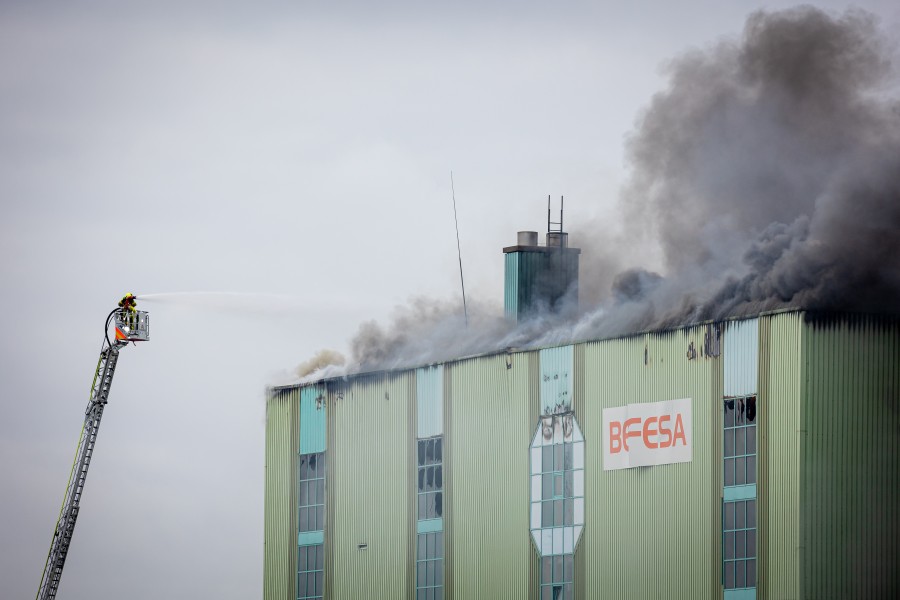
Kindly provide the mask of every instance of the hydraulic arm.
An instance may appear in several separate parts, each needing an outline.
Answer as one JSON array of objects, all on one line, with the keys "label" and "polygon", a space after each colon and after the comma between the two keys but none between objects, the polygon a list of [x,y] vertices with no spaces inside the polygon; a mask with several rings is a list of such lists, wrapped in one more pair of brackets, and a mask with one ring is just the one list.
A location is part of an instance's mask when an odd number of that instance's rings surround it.
[{"label": "hydraulic arm", "polygon": [[[104,330],[104,338],[90,393],[90,398],[85,413],[83,425],[60,513],[54,532],[37,595],[37,600],[48,600],[56,597],[64,566],[70,546],[87,476],[94,450],[103,412],[107,402],[120,351],[128,342],[145,341],[149,339],[149,313],[135,310],[135,297],[128,293],[119,304],[120,308],[113,310],[107,318]],[[111,340],[109,335],[110,321],[114,321],[115,337]]]}]

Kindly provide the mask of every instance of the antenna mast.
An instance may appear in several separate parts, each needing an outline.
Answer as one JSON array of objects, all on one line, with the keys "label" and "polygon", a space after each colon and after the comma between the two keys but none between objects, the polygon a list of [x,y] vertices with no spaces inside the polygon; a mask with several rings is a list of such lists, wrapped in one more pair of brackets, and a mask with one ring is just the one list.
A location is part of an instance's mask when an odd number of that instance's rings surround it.
[{"label": "antenna mast", "polygon": [[460,274],[463,302],[465,322],[467,328],[468,324],[467,308],[464,284],[462,263],[461,260],[461,252],[459,234],[457,212],[455,198],[455,190],[453,180],[452,170],[450,171],[451,185],[451,190],[453,202],[454,216],[456,231]]},{"label": "antenna mast", "polygon": [[[563,221],[564,200],[564,196],[561,196],[560,213],[560,222],[551,222],[551,197],[552,196],[548,195],[548,221],[547,232],[564,232]],[[559,225],[558,229],[554,229],[552,225]]]}]

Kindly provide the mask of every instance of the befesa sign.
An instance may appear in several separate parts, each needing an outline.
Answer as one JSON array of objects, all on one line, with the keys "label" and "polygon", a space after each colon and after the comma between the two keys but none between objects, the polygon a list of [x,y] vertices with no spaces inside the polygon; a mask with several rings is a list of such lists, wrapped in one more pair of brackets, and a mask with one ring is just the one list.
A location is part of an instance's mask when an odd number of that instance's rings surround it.
[{"label": "befesa sign", "polygon": [[614,470],[642,466],[687,462],[692,461],[692,401],[688,398],[657,402],[633,404],[603,410],[603,470]]}]

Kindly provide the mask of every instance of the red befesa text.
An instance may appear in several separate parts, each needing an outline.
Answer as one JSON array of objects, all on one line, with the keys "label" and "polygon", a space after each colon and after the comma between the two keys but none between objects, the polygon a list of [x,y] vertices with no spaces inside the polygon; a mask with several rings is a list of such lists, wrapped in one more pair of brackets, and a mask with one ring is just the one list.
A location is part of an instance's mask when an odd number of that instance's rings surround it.
[{"label": "red befesa text", "polygon": [[609,422],[609,454],[616,454],[622,451],[629,452],[629,439],[636,438],[648,449],[667,448],[677,446],[680,440],[681,445],[687,445],[683,421],[681,413],[677,413],[672,426],[672,415],[651,416],[645,419],[637,418],[629,418],[623,422],[614,420]]}]

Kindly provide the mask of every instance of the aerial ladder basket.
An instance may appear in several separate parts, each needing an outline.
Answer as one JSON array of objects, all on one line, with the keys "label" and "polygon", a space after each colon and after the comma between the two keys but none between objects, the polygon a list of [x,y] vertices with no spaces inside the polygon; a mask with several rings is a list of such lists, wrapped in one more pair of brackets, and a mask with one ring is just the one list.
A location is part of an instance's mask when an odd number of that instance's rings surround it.
[{"label": "aerial ladder basket", "polygon": [[132,313],[126,313],[122,311],[117,311],[114,315],[115,336],[117,340],[128,342],[149,341],[149,313],[145,311],[135,311]]},{"label": "aerial ladder basket", "polygon": [[[103,411],[106,405],[120,350],[130,342],[149,341],[149,316],[147,312],[136,310],[136,297],[129,293],[107,317],[104,328],[104,337],[98,362],[91,387],[89,402],[85,411],[84,421],[58,520],[54,531],[38,591],[36,600],[49,600],[56,597],[64,566],[71,542],[89,467],[95,446]],[[110,337],[111,323],[115,336]]]}]

